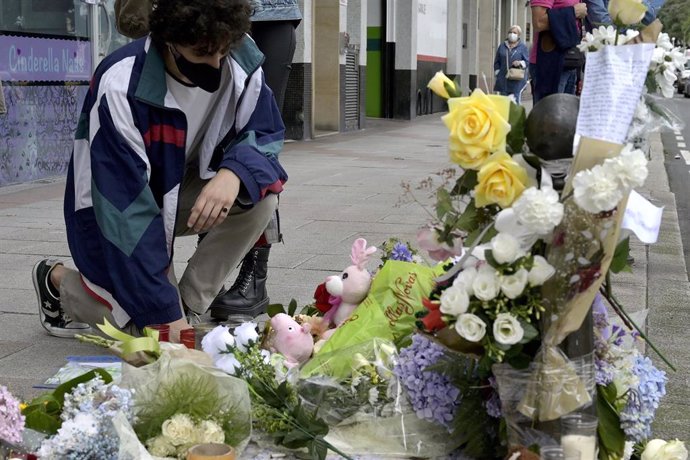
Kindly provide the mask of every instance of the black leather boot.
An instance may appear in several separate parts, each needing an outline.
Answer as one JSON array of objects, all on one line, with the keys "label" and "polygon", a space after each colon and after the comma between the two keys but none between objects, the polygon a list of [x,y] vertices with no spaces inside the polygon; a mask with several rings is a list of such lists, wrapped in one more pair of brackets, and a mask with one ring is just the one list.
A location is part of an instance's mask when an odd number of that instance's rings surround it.
[{"label": "black leather boot", "polygon": [[266,288],[267,270],[267,264],[270,250],[270,246],[252,248],[242,261],[239,274],[231,288],[225,292],[218,295],[215,300],[211,303],[210,310],[211,317],[222,320],[227,320],[229,315],[241,314],[255,317],[265,312],[269,302]]}]

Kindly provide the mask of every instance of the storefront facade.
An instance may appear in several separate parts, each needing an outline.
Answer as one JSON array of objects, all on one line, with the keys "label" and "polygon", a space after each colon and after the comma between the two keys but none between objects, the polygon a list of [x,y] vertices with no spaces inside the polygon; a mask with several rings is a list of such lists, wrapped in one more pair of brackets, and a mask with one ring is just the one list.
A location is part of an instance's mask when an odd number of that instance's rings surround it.
[{"label": "storefront facade", "polygon": [[66,173],[72,146],[73,135],[95,62],[127,41],[115,31],[112,15],[114,0],[96,5],[77,0],[4,0],[0,5],[0,80],[5,111],[0,114],[0,186],[33,181]]}]

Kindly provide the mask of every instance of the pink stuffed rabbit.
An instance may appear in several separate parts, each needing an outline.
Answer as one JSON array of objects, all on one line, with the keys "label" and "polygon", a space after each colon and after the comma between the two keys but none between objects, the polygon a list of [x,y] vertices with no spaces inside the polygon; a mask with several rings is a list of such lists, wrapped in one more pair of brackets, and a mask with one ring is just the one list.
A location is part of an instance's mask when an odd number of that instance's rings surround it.
[{"label": "pink stuffed rabbit", "polygon": [[355,308],[362,302],[367,295],[371,285],[371,275],[366,268],[369,257],[377,251],[376,247],[368,247],[365,239],[359,238],[353,242],[351,254],[352,265],[348,267],[338,276],[330,276],[326,278],[326,289],[331,296],[335,297],[336,301],[332,302],[334,306],[323,316],[325,320],[338,326],[350,317]]}]

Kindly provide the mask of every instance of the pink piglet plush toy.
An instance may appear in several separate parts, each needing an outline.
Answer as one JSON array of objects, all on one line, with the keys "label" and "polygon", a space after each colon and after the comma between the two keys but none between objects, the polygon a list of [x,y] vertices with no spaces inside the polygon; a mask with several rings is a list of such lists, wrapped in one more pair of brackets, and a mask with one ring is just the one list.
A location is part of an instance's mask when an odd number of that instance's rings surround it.
[{"label": "pink piglet plush toy", "polygon": [[350,317],[355,308],[365,299],[370,289],[372,277],[366,267],[371,255],[377,251],[376,247],[367,247],[367,241],[361,237],[353,242],[351,254],[352,265],[348,267],[338,276],[330,276],[326,278],[326,289],[336,300],[333,307],[324,316],[325,320],[335,325],[339,326]]},{"label": "pink piglet plush toy", "polygon": [[269,347],[271,352],[276,352],[282,354],[285,358],[285,363],[288,368],[304,363],[311,357],[314,347],[314,342],[311,332],[311,328],[309,324],[300,325],[290,316],[283,313],[279,313],[269,320],[273,331]]}]

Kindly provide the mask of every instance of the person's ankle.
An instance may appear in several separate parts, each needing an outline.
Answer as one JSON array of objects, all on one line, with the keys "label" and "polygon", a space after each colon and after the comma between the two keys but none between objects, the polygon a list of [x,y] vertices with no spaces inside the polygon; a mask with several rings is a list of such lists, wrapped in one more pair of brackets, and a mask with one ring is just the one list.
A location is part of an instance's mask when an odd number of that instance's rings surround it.
[{"label": "person's ankle", "polygon": [[56,264],[51,270],[48,277],[48,288],[53,295],[57,298],[61,297],[59,287],[64,276],[64,272],[65,268],[62,264]]}]

